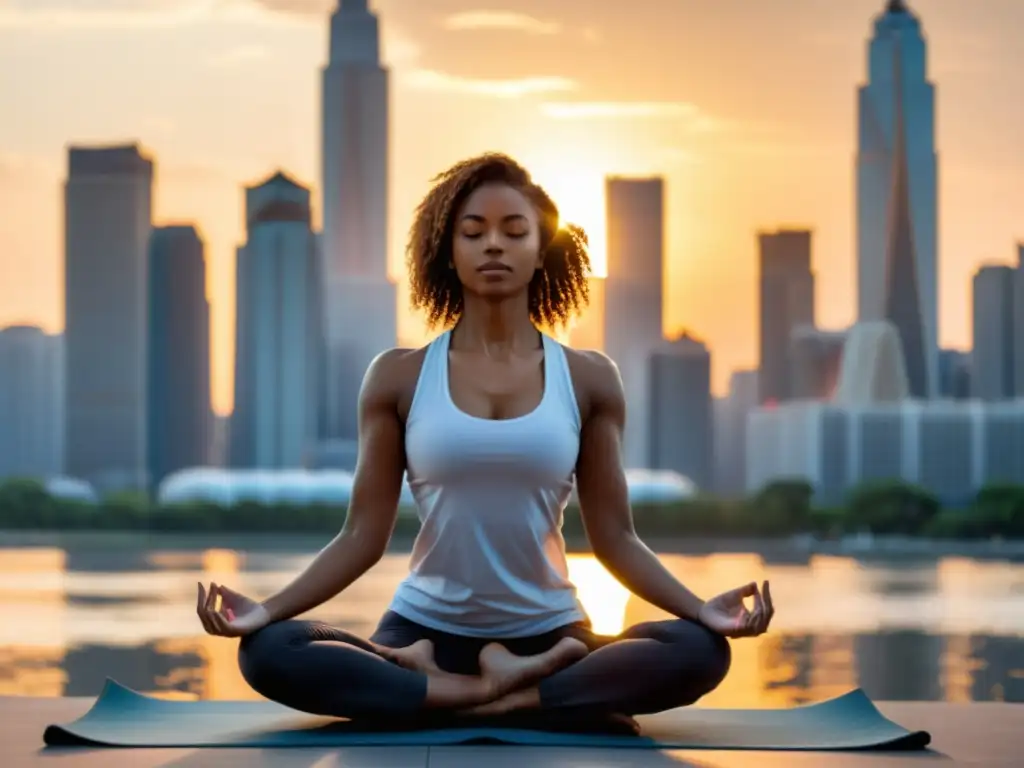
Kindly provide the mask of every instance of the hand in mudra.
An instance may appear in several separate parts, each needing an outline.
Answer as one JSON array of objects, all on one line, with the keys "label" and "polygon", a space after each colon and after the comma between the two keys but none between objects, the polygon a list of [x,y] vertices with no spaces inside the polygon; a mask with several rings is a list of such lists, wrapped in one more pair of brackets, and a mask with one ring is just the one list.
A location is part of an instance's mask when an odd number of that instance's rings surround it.
[{"label": "hand in mudra", "polygon": [[[774,614],[774,609],[768,582],[764,581],[761,591],[754,582],[721,594],[705,602],[699,613],[698,618],[704,625],[724,636],[733,638],[750,637],[761,635],[766,631]],[[753,597],[753,610],[748,609],[743,601],[748,597]]]},{"label": "hand in mudra", "polygon": [[200,582],[198,586],[197,613],[206,632],[211,635],[227,637],[241,637],[252,633],[270,623],[270,617],[263,605],[224,586],[211,583],[208,592]]}]

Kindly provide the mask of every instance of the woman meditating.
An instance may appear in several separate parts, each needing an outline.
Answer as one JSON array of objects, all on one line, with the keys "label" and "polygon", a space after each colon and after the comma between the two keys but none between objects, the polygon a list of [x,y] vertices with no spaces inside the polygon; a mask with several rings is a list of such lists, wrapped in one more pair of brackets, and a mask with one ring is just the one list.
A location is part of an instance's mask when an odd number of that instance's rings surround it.
[{"label": "woman meditating", "polygon": [[[584,231],[561,223],[556,205],[521,166],[505,155],[489,154],[459,163],[439,176],[416,212],[408,249],[413,304],[446,329],[424,348],[388,350],[371,363],[359,399],[358,458],[351,499],[342,530],[289,586],[260,603],[219,584],[199,585],[197,611],[207,633],[240,638],[239,661],[243,677],[260,695],[304,712],[355,719],[416,717],[443,712],[485,716],[528,710],[625,718],[691,704],[718,686],[730,667],[729,639],[764,634],[774,614],[768,584],[749,583],[704,601],[676,580],[634,531],[620,449],[625,418],[624,394],[616,366],[603,354],[567,349],[540,330],[563,324],[586,305],[589,262]],[[340,594],[383,557],[393,529],[404,475],[408,477],[421,523],[406,576],[372,636],[365,640],[336,627],[295,618]],[[595,556],[629,591],[677,618],[635,625],[616,637],[596,635],[569,579],[561,517],[575,483],[586,533]]]}]

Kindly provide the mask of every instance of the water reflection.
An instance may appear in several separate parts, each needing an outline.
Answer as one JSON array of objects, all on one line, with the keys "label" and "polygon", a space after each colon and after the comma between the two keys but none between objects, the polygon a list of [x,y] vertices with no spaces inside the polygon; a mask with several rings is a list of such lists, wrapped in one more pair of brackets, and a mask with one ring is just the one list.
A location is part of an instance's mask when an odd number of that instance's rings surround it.
[{"label": "water reflection", "polygon": [[[722,686],[702,701],[706,706],[786,706],[824,699],[861,686],[875,699],[1024,701],[1024,565],[953,558],[925,562],[867,563],[840,557],[813,557],[805,562],[767,562],[754,553],[703,556],[665,555],[664,564],[699,594],[710,595],[752,579],[770,578],[779,609],[771,632],[762,638],[734,642],[733,667]],[[196,581],[225,583],[259,598],[285,585],[314,555],[309,552],[237,552],[225,549],[84,551],[25,547],[0,551],[0,695],[94,696],[109,676],[139,691],[175,698],[256,699],[237,670],[236,642],[202,634],[194,613]],[[634,623],[666,617],[662,612],[628,594],[592,557],[572,556],[569,570],[598,632],[613,634]],[[312,615],[365,636],[369,634],[407,568],[408,556],[388,556],[341,597]]]}]

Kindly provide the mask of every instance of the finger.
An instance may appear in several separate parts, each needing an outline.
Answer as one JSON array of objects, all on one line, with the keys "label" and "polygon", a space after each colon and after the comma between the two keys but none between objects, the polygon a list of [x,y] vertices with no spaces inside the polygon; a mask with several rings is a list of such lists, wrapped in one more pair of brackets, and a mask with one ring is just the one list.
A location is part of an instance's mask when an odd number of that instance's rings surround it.
[{"label": "finger", "polygon": [[774,607],[769,585],[769,583],[766,579],[763,584],[763,591],[766,609],[767,618],[766,627],[771,621],[774,615]]},{"label": "finger", "polygon": [[726,593],[728,597],[738,602],[742,602],[745,597],[749,597],[753,595],[757,592],[757,588],[756,583],[752,582],[736,588]]},{"label": "finger", "polygon": [[756,592],[754,596],[754,605],[752,625],[755,634],[761,634],[764,630],[766,624],[765,605],[761,592]]},{"label": "finger", "polygon": [[239,593],[221,584],[218,589],[223,602],[232,605],[236,604],[243,596]]},{"label": "finger", "polygon": [[210,622],[206,608],[207,596],[206,592],[202,584],[199,584],[198,591],[198,599],[197,614],[204,629],[207,633],[214,634],[213,625]]},{"label": "finger", "polygon": [[217,584],[211,582],[207,597],[206,605],[205,606],[206,610],[211,612],[215,610],[217,595]]},{"label": "finger", "polygon": [[756,610],[747,613],[744,629],[745,636],[749,637],[756,636],[759,622],[759,615]]},{"label": "finger", "polygon": [[224,616],[218,613],[212,613],[210,617],[213,626],[217,635],[226,637],[230,637],[238,634],[236,629],[231,627]]}]

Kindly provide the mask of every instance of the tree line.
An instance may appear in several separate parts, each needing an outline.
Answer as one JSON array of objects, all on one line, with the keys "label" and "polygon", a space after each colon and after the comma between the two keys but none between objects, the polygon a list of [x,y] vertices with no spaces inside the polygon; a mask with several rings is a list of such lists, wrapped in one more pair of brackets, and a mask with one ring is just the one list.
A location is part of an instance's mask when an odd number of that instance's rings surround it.
[{"label": "tree line", "polygon": [[[825,507],[814,504],[812,486],[802,481],[781,481],[768,484],[759,492],[743,499],[703,495],[681,501],[632,505],[637,530],[643,537],[704,536],[748,538],[774,538],[805,534],[828,538],[865,533],[946,539],[1024,539],[1024,485],[992,485],[980,489],[973,499],[959,508],[946,508],[928,490],[899,481],[878,482],[855,487],[841,506]],[[0,530],[84,531],[221,532],[329,533],[337,531],[345,520],[344,506],[280,504],[269,505],[246,501],[231,505],[196,502],[162,505],[141,494],[114,494],[95,504],[51,496],[42,484],[34,480],[12,479],[0,483]],[[583,530],[578,508],[568,507],[563,531],[567,537],[581,537]],[[413,514],[400,515],[395,533],[413,535],[420,525]]]}]

